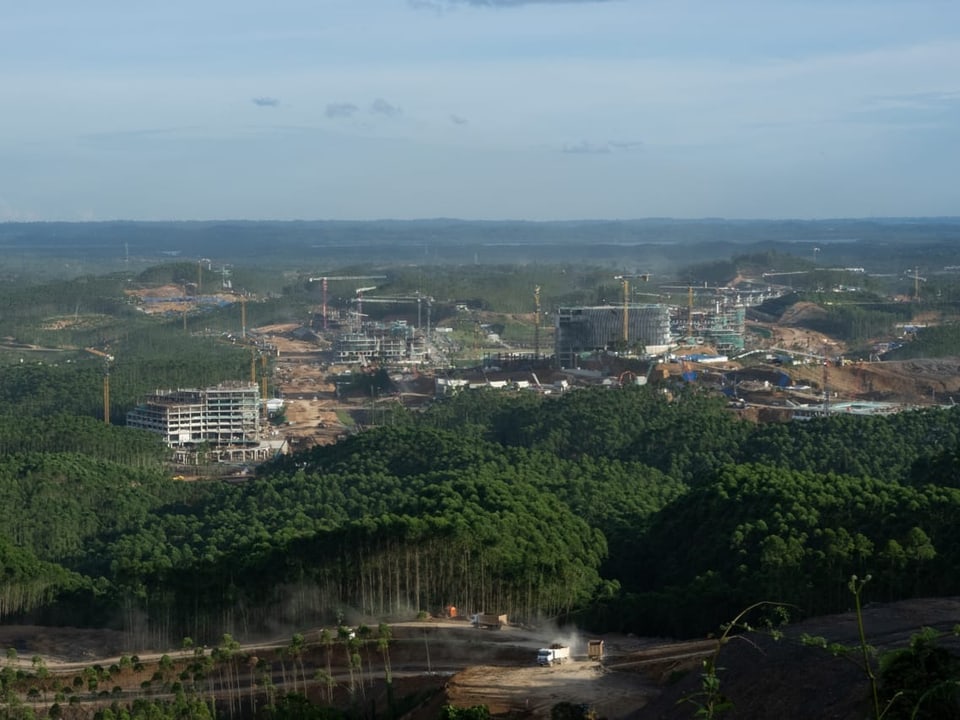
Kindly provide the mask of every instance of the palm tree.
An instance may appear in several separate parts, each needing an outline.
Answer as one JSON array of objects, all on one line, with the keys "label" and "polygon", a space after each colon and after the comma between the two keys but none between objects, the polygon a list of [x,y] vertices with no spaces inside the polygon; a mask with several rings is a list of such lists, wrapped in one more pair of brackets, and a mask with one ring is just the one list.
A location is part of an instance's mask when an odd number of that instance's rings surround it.
[{"label": "palm tree", "polygon": [[316,671],[314,678],[324,689],[325,698],[328,704],[332,704],[333,690],[336,684],[332,675],[327,671],[321,669]]},{"label": "palm tree", "polygon": [[[214,657],[217,662],[226,667],[227,677],[226,689],[229,700],[230,715],[233,715],[235,701],[239,703],[240,696],[239,681],[239,672],[236,662],[236,653],[239,648],[239,643],[229,634],[224,634],[220,646],[214,650]],[[221,668],[221,687],[223,687],[223,672]],[[234,693],[234,682],[236,686],[236,693]]]},{"label": "palm tree", "polygon": [[[328,679],[328,683],[332,683],[333,679],[331,663],[332,659],[333,638],[329,630],[325,629],[322,629],[320,635],[320,641],[326,651],[326,675]],[[332,697],[332,685],[329,685],[329,691]]]},{"label": "palm tree", "polygon": [[392,633],[390,626],[386,623],[381,622],[378,627],[378,635],[377,646],[383,657],[388,708],[391,719],[394,715],[394,703],[392,683],[392,669],[390,661],[389,649],[389,645]]},{"label": "palm tree", "polygon": [[303,681],[303,691],[306,696],[306,682],[305,673],[303,665],[303,655],[305,644],[303,634],[297,633],[292,636],[291,643],[287,649],[294,663],[294,691],[296,692],[297,685],[296,682],[296,667],[299,662],[301,677]]},{"label": "palm tree", "polygon": [[[343,642],[345,651],[350,680],[350,692],[352,697],[355,693],[356,685],[355,670],[359,664],[354,662],[355,642],[355,634],[347,627],[341,624],[338,628],[338,639]],[[359,659],[359,653],[355,656]]]}]

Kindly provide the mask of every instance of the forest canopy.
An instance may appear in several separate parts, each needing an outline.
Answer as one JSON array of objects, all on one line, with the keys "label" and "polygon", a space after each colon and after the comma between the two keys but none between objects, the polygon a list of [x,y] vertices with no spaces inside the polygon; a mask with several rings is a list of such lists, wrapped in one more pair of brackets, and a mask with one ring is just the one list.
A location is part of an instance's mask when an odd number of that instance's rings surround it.
[{"label": "forest canopy", "polygon": [[960,448],[960,410],[928,410],[876,417],[829,417],[805,423],[754,425],[729,414],[719,402],[690,389],[671,400],[642,388],[580,390],[557,397],[472,391],[436,403],[426,411],[393,416],[394,425],[371,429],[337,444],[277,459],[243,485],[181,483],[168,478],[143,434],[62,416],[17,421],[0,417],[0,441],[6,449],[0,468],[0,612],[3,619],[120,626],[143,642],[161,646],[185,635],[198,639],[253,632],[279,621],[302,627],[347,612],[367,618],[405,617],[451,604],[468,611],[505,612],[518,619],[556,617],[592,628],[677,636],[706,633],[741,607],[761,599],[791,602],[805,615],[844,609],[850,574],[873,574],[872,593],[882,600],[960,592],[960,544],[954,520],[960,508],[954,461]]}]

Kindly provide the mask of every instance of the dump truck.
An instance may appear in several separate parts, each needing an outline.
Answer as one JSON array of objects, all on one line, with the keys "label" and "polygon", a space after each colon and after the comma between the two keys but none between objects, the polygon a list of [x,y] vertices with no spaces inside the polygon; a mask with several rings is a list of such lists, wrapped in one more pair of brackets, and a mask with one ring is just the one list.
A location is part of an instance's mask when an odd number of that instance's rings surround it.
[{"label": "dump truck", "polygon": [[547,666],[566,663],[570,658],[570,647],[559,644],[554,644],[547,648],[542,648],[538,650],[537,661],[540,666]]},{"label": "dump truck", "polygon": [[493,614],[479,613],[471,616],[471,621],[474,626],[478,628],[499,629],[508,624],[507,614]]}]

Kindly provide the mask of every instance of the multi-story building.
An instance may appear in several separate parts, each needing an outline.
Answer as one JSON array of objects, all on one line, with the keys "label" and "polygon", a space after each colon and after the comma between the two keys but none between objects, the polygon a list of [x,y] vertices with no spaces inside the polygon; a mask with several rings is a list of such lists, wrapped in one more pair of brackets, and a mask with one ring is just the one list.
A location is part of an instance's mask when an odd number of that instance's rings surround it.
[{"label": "multi-story building", "polygon": [[256,444],[260,442],[260,391],[255,383],[225,383],[203,389],[182,389],[156,392],[127,414],[126,422],[128,427],[143,429],[161,434],[170,448],[204,444],[216,447],[223,446]]},{"label": "multi-story building", "polygon": [[626,352],[640,347],[649,352],[659,352],[671,344],[669,307],[661,304],[632,304],[627,307],[626,339],[624,343],[624,306],[617,305],[559,308],[556,318],[555,349],[556,362],[560,367],[569,368],[578,366],[576,360],[579,353],[622,349]]},{"label": "multi-story building", "polygon": [[423,336],[415,333],[413,328],[402,322],[397,322],[389,327],[368,324],[363,333],[344,333],[338,338],[334,348],[337,362],[344,364],[375,362],[395,363],[422,362],[426,354],[426,344]]}]

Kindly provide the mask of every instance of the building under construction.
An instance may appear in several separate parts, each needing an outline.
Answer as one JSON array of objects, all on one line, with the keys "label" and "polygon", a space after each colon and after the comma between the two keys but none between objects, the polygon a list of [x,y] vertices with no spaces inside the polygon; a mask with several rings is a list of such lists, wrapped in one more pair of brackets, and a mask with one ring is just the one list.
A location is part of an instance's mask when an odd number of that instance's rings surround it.
[{"label": "building under construction", "polygon": [[714,346],[718,352],[731,353],[742,351],[744,347],[745,313],[746,308],[742,306],[723,307],[718,303],[715,312],[707,314],[705,323],[700,329],[700,333],[705,342]]},{"label": "building under construction", "polygon": [[367,323],[363,332],[344,333],[338,337],[334,347],[337,362],[343,364],[366,364],[372,362],[395,364],[424,362],[426,358],[426,344],[424,336],[415,332],[413,328],[403,321],[397,321],[388,326],[381,323]]},{"label": "building under construction", "polygon": [[555,351],[556,362],[561,367],[568,368],[577,367],[577,357],[582,353],[601,351],[632,351],[661,352],[670,345],[671,341],[669,306],[660,304],[631,304],[626,306],[618,305],[560,308],[556,314]]},{"label": "building under construction", "polygon": [[261,434],[260,390],[255,383],[226,383],[203,389],[182,389],[156,392],[127,414],[126,423],[128,427],[147,430],[162,435],[167,445],[174,448],[204,444],[214,447],[260,444]]}]

